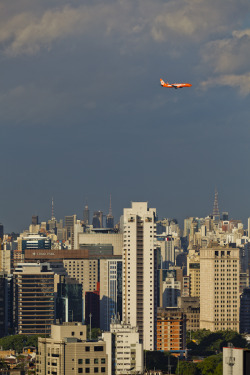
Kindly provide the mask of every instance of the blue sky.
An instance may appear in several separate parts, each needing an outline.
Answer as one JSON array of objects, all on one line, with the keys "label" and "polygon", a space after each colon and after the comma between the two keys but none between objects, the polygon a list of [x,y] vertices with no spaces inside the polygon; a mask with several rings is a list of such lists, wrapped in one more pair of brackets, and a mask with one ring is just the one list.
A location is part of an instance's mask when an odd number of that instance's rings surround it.
[{"label": "blue sky", "polygon": [[[160,217],[176,217],[181,222],[187,216],[204,216],[212,212],[215,186],[219,193],[219,209],[229,211],[231,217],[245,220],[250,214],[249,184],[250,180],[248,165],[250,158],[250,107],[249,103],[250,85],[250,4],[248,0],[211,0],[185,0],[156,1],[142,0],[70,1],[58,0],[38,2],[31,0],[12,0],[11,3],[0,1],[0,130],[1,148],[0,221],[5,225],[6,231],[20,231],[27,227],[33,214],[38,214],[41,220],[47,220],[51,214],[51,198],[54,197],[56,218],[75,213],[81,217],[86,198],[91,211],[100,209],[108,212],[110,192],[116,221],[124,208],[134,200],[147,200],[151,207],[156,207]],[[159,78],[172,82],[189,82],[194,85],[189,89],[176,90],[160,88]]]}]

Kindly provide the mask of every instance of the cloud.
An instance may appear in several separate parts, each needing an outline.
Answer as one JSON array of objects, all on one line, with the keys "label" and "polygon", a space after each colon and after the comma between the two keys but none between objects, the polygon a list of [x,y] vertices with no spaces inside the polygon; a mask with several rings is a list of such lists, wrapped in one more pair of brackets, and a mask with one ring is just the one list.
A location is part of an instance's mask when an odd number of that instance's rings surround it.
[{"label": "cloud", "polygon": [[245,29],[247,30],[234,31],[231,38],[222,39],[207,43],[205,47],[202,51],[202,58],[203,62],[212,68],[215,73],[221,73],[225,74],[232,73],[239,73],[248,72],[250,68],[249,66],[250,54],[250,29]]},{"label": "cloud", "polygon": [[43,11],[37,11],[23,12],[17,15],[10,15],[6,21],[2,20],[0,28],[0,43],[5,54],[10,57],[14,57],[23,54],[33,55],[39,52],[41,48],[50,49],[55,41],[61,40],[73,36],[85,36],[89,38],[96,34],[108,37],[112,35],[116,36],[117,34],[131,38],[139,34],[143,35],[142,32],[145,26],[145,20],[143,16],[139,16],[137,8],[133,14],[134,7],[133,3],[120,1],[114,3],[113,1],[107,1],[105,4],[97,2],[91,4],[74,7],[68,5],[54,9],[50,9]]},{"label": "cloud", "polygon": [[243,96],[247,96],[250,92],[250,73],[245,73],[247,74],[239,75],[232,74],[230,75],[223,75],[216,77],[210,78],[207,80],[202,82],[201,85],[202,88],[205,89],[212,87],[219,86],[227,86],[239,89],[240,94]]},{"label": "cloud", "polygon": [[224,32],[236,27],[240,22],[241,17],[250,9],[249,0],[219,0],[210,0],[171,0],[166,3],[161,0],[140,0],[136,1],[108,0],[101,2],[94,0],[81,5],[77,2],[73,1],[67,6],[64,1],[54,1],[52,7],[50,2],[44,0],[43,6],[28,0],[12,0],[16,6],[2,6],[3,10],[0,16],[0,46],[6,55],[13,57],[23,54],[31,55],[38,53],[43,48],[48,49],[52,48],[54,42],[70,37],[83,36],[90,38],[96,35],[103,37],[118,37],[125,43],[136,43],[138,46],[146,41],[151,43],[152,39],[157,42],[169,41],[174,43],[179,42],[185,44],[187,40],[198,42],[212,35]]},{"label": "cloud", "polygon": [[219,39],[205,44],[201,52],[201,56],[202,60],[201,64],[208,69],[210,77],[201,83],[201,88],[206,89],[212,86],[228,86],[238,88],[241,95],[245,96],[250,93],[250,68],[249,64],[250,56],[250,29],[243,30],[234,30],[230,38]]},{"label": "cloud", "polygon": [[239,2],[232,0],[220,0],[219,2],[216,0],[209,1],[203,0],[176,0],[174,1],[170,1],[163,5],[160,14],[154,19],[152,29],[152,34],[155,40],[160,42],[173,40],[174,44],[177,40],[181,41],[188,40],[197,42],[208,38],[212,35],[224,33],[231,29],[235,26],[239,24],[241,18],[250,7],[248,0],[242,0]]}]

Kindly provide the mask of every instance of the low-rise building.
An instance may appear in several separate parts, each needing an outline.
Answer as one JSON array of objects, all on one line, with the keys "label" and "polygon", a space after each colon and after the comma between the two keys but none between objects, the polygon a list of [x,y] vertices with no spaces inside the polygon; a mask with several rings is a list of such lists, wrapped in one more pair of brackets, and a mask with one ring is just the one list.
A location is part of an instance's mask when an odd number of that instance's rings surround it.
[{"label": "low-rise building", "polygon": [[65,323],[62,325],[51,325],[51,338],[39,338],[38,341],[37,368],[37,374],[42,375],[56,375],[97,374],[108,374],[108,357],[106,353],[106,344],[103,340],[95,341],[87,341],[87,335],[86,326],[79,323],[71,322],[73,323]]}]

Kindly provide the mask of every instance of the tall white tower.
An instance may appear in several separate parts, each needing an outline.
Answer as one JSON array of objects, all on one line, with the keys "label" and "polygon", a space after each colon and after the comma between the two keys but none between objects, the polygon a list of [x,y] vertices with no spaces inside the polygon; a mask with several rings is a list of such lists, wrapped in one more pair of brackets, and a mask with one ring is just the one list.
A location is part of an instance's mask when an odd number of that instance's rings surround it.
[{"label": "tall white tower", "polygon": [[130,324],[135,327],[138,327],[140,339],[143,343],[143,350],[154,350],[155,346],[156,297],[155,286],[156,286],[155,279],[154,240],[156,232],[155,218],[156,214],[156,209],[149,209],[146,202],[132,202],[132,208],[128,209],[124,209],[123,224],[124,235],[123,254],[123,321]]}]

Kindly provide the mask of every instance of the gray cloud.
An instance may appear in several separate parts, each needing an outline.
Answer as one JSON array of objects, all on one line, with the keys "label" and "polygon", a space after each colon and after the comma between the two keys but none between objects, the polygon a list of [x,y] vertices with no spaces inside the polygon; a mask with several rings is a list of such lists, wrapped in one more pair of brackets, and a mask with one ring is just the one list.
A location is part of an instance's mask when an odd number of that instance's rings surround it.
[{"label": "gray cloud", "polygon": [[223,75],[216,77],[210,78],[207,80],[202,82],[201,84],[202,88],[206,89],[211,87],[220,86],[229,86],[235,88],[237,88],[242,96],[246,96],[246,95],[250,94],[250,73],[247,73],[243,75],[232,75],[234,74],[228,75]]},{"label": "gray cloud", "polygon": [[240,30],[233,31],[231,38],[227,38],[207,43],[202,51],[202,61],[205,66],[209,68],[211,77],[201,83],[201,86],[206,89],[212,86],[219,86],[217,85],[230,86],[239,89],[241,95],[248,95],[250,92],[250,68],[249,64],[250,56],[250,29]]},{"label": "gray cloud", "polygon": [[[84,6],[75,1],[71,1],[70,5],[65,5],[65,2],[54,1],[54,7],[51,7],[51,3],[45,2],[43,8],[35,3],[27,0],[20,0],[19,4],[14,1],[17,11],[12,5],[8,13],[8,7],[4,6],[0,27],[0,42],[5,53],[9,56],[16,56],[22,54],[35,54],[42,48],[50,49],[55,41],[65,38],[80,35],[91,35],[97,32],[108,36],[113,35],[130,42],[139,44],[153,39],[158,42],[168,41],[186,43],[187,40],[199,42],[208,36],[226,32],[240,23],[240,19],[250,7],[248,0],[233,1],[235,0],[208,1],[204,0],[179,0],[164,2],[157,0],[153,2],[148,0],[128,1],[106,1],[102,3],[96,1],[86,2]],[[27,6],[21,7],[20,3]]]},{"label": "gray cloud", "polygon": [[250,49],[250,29],[246,29],[248,30],[235,31],[232,33],[232,37],[207,43],[202,53],[202,59],[204,63],[212,68],[215,73],[235,73],[239,72],[241,73],[249,71]]}]

